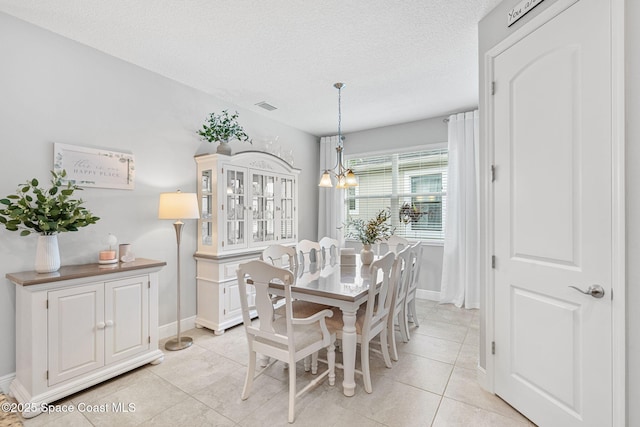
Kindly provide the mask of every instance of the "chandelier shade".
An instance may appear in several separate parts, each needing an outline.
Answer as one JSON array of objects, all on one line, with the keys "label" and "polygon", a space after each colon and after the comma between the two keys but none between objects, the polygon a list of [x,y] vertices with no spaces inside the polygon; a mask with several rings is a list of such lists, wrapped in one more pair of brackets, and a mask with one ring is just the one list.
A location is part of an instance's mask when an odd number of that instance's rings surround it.
[{"label": "chandelier shade", "polygon": [[336,176],[336,188],[342,189],[350,187],[354,187],[358,185],[356,177],[353,171],[345,167],[343,163],[343,154],[344,138],[341,133],[341,91],[344,86],[344,83],[335,83],[334,86],[338,91],[338,139],[336,147],[337,157],[337,163],[333,170],[325,169],[318,185],[321,187],[325,187],[329,188],[333,187],[331,175]]}]

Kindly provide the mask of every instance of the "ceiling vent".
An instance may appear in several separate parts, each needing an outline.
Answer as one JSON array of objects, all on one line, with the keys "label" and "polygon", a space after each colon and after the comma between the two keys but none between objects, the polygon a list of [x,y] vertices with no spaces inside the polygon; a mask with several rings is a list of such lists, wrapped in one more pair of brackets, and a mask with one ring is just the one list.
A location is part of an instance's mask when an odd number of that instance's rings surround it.
[{"label": "ceiling vent", "polygon": [[272,111],[277,109],[278,108],[264,101],[261,102],[255,104],[255,105],[260,107],[263,108],[268,111]]}]

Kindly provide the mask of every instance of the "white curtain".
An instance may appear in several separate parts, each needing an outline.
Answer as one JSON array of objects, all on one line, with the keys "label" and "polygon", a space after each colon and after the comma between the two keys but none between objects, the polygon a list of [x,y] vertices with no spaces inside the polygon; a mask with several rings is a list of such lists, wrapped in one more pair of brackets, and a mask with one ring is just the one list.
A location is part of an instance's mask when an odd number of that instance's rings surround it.
[{"label": "white curtain", "polygon": [[440,303],[453,303],[458,307],[479,308],[480,301],[479,280],[479,216],[478,195],[479,191],[478,176],[478,151],[479,127],[478,110],[457,114],[449,116],[448,131],[449,154],[446,223],[442,279],[440,297]]},{"label": "white curtain", "polygon": [[[333,177],[334,187],[330,188],[319,187],[319,207],[318,230],[318,240],[326,236],[338,240],[341,247],[345,246],[342,227],[344,222],[344,190],[335,188],[335,177]],[[320,168],[317,179],[319,180],[322,173],[325,169],[334,170],[337,163],[337,153],[336,148],[338,141],[338,136],[332,136],[328,137],[322,137],[320,143]]]}]

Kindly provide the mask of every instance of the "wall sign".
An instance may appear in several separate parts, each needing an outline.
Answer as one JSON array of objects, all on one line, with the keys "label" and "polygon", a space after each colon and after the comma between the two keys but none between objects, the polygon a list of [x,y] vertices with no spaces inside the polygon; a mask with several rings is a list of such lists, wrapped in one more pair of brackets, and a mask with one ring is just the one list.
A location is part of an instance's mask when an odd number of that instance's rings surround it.
[{"label": "wall sign", "polygon": [[544,0],[523,0],[508,12],[507,27],[513,25],[514,23],[525,15]]},{"label": "wall sign", "polygon": [[121,189],[134,189],[134,181],[135,169],[134,156],[130,154],[64,144],[54,143],[54,170],[59,172],[65,169],[67,173],[66,180],[82,187],[95,187]]}]

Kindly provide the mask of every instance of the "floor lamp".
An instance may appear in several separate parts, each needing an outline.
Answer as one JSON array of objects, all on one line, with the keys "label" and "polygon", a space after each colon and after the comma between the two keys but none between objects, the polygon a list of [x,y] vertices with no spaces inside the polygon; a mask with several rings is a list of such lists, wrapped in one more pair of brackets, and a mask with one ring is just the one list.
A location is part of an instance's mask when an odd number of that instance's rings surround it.
[{"label": "floor lamp", "polygon": [[181,276],[180,247],[183,224],[182,220],[187,219],[199,219],[199,211],[196,193],[181,193],[179,189],[177,192],[160,194],[158,213],[158,219],[171,219],[175,220],[174,225],[177,243],[177,334],[176,338],[168,340],[165,345],[166,350],[180,350],[188,347],[192,345],[193,341],[191,337],[181,337],[181,304],[180,300],[181,288]]}]

